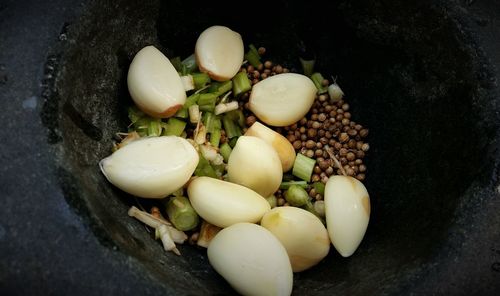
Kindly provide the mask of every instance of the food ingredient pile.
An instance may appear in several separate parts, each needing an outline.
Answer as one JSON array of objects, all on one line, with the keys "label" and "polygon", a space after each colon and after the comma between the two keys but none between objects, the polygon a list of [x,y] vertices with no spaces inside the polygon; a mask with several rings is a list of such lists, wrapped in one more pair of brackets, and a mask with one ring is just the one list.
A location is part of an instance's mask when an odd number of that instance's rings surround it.
[{"label": "food ingredient pile", "polygon": [[196,43],[194,54],[182,60],[179,56],[169,59],[153,46],[146,46],[135,55],[128,72],[128,88],[135,105],[129,108],[130,127],[126,133],[119,133],[111,155],[100,162],[101,171],[111,183],[126,192],[140,198],[155,199],[159,202],[148,211],[132,206],[127,214],[155,229],[155,239],[160,239],[165,249],[181,255],[176,244],[190,243],[206,248],[210,264],[238,292],[244,295],[290,295],[293,287],[293,274],[313,267],[328,255],[331,243],[343,257],[351,256],[361,243],[368,225],[370,213],[370,201],[368,193],[361,181],[365,180],[367,169],[363,161],[370,144],[365,142],[369,130],[352,120],[349,104],[343,98],[344,94],[334,79],[325,79],[322,74],[314,71],[314,61],[302,61],[303,74],[293,73],[286,67],[263,59],[267,49],[250,45],[245,53],[241,35],[224,26],[212,26],[201,33]]}]

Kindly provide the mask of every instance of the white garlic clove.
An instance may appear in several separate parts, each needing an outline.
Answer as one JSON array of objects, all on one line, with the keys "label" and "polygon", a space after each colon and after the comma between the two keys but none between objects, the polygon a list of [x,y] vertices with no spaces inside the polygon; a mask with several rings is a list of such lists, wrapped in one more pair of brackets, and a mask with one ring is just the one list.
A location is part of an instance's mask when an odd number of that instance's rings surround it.
[{"label": "white garlic clove", "polygon": [[303,271],[319,263],[323,258],[327,256],[330,248],[330,241],[328,233],[322,222],[313,214],[303,209],[295,207],[279,207],[273,209],[265,214],[260,225],[267,229],[276,236],[286,249],[289,256],[293,271],[298,272]]},{"label": "white garlic clove", "polygon": [[200,71],[205,72],[213,79],[219,81],[223,81],[231,79],[239,70],[243,61],[244,55],[244,47],[242,39],[239,33],[233,31],[227,27],[223,26],[212,26],[203,31],[200,35],[195,46],[195,57]]},{"label": "white garlic clove", "polygon": [[259,138],[251,136],[240,136],[234,148],[229,157],[227,169],[228,177],[229,181],[245,186],[255,191],[262,196],[266,197],[274,193],[279,187],[283,176],[283,172],[280,159],[277,153],[272,146],[268,144],[263,140]]},{"label": "white garlic clove", "polygon": [[247,131],[244,136],[254,136],[260,138],[273,147],[278,154],[282,165],[283,172],[289,171],[293,166],[296,156],[295,151],[292,145],[287,138],[264,125],[259,122],[255,122]]},{"label": "white garlic clove", "polygon": [[268,78],[259,82],[252,87],[252,91],[249,100],[249,108],[260,120],[269,125],[276,126],[285,126],[290,125],[298,121],[305,116],[313,104],[317,90],[311,79],[304,75],[293,73],[283,73]]},{"label": "white garlic clove", "polygon": [[269,295],[286,296],[291,294],[293,286],[293,274],[288,256],[284,247],[274,235],[264,228],[256,224],[244,223],[238,223],[221,230],[212,240],[208,247],[207,251],[209,262],[220,275],[239,293],[243,295]]},{"label": "white garlic clove", "polygon": [[370,212],[370,199],[367,191],[364,185],[358,180],[352,177],[344,176],[331,176],[326,184],[324,197],[327,228],[331,241],[338,252],[344,257],[350,256],[356,251],[364,236],[369,222]]},{"label": "white garlic clove", "polygon": [[138,108],[149,115],[158,118],[163,118],[172,116],[182,107],[186,100],[186,95],[183,83],[178,73],[167,57],[163,55],[160,51],[153,46],[146,46],[136,54],[130,66],[127,79],[128,87],[131,96]]},{"label": "white garlic clove", "polygon": [[270,206],[267,200],[254,191],[243,186],[213,178],[207,177],[197,177],[189,183],[187,191],[191,204],[195,210],[203,219],[212,224],[221,227],[226,227],[236,223],[243,222],[257,223],[268,210],[270,210]]},{"label": "white garlic clove", "polygon": [[99,164],[102,172],[111,183],[122,190],[138,197],[151,198],[162,198],[181,188],[189,179],[193,173],[198,163],[199,159],[198,154],[194,148],[188,141],[183,138],[174,136],[168,136],[164,137],[153,137],[141,138],[133,141],[118,150],[108,157],[102,160]]}]

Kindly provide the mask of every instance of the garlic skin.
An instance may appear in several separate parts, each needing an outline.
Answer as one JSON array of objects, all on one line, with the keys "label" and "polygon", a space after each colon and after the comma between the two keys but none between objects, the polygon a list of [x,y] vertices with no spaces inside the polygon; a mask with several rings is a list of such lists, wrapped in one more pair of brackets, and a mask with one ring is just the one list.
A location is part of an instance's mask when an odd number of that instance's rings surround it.
[{"label": "garlic skin", "polygon": [[291,294],[293,286],[293,274],[288,256],[284,247],[274,235],[264,228],[258,225],[249,223],[238,223],[221,230],[212,240],[208,247],[207,254],[210,263],[217,272],[239,293],[243,295],[257,295],[255,296],[267,295],[286,296]]},{"label": "garlic skin", "polygon": [[153,46],[146,46],[136,54],[130,66],[128,73],[127,82],[130,95],[137,106],[145,113],[153,117],[160,118],[165,118],[174,115],[182,106],[186,100],[186,94],[183,83],[179,75],[169,59]]},{"label": "garlic skin", "polygon": [[330,241],[328,232],[322,222],[312,213],[300,208],[288,206],[275,208],[265,214],[261,221],[261,225],[275,235],[283,245],[287,251],[292,266],[293,272],[300,272],[310,268],[320,262],[323,258],[327,256],[330,249]]},{"label": "garlic skin", "polygon": [[259,82],[252,87],[252,91],[249,100],[249,108],[260,120],[269,125],[276,126],[288,126],[298,121],[305,116],[313,104],[317,90],[311,79],[304,75],[293,73],[284,73],[269,77]]},{"label": "garlic skin", "polygon": [[208,177],[196,177],[189,183],[187,191],[192,206],[198,214],[198,215],[211,224],[215,225],[222,228],[241,222],[246,222],[255,223],[259,222],[265,213],[270,210],[270,206],[266,199],[254,191],[250,189],[240,185],[217,179]]},{"label": "garlic skin", "polygon": [[283,172],[287,172],[292,168],[296,157],[295,150],[292,145],[287,138],[264,125],[259,122],[255,122],[247,131],[244,136],[254,136],[260,138],[273,147],[278,154],[282,165]]},{"label": "garlic skin", "polygon": [[110,183],[126,192],[139,197],[148,198],[163,198],[182,187],[189,179],[193,173],[198,163],[199,159],[198,154],[192,145],[184,138],[173,136],[163,136],[161,137],[152,137],[140,138],[131,142],[118,150],[108,157],[100,161],[99,165],[103,173]]},{"label": "garlic skin", "polygon": [[331,176],[326,184],[324,197],[326,221],[328,233],[331,241],[337,251],[344,257],[349,257],[356,251],[363,238],[368,226],[370,214],[370,200],[369,195],[364,185],[358,180],[352,177],[346,176]]},{"label": "garlic skin", "polygon": [[251,136],[240,136],[230,155],[228,162],[227,171],[229,181],[235,183],[245,186],[255,191],[263,197],[267,197],[275,192],[280,186],[283,174],[280,158],[274,148],[263,140],[259,138]]},{"label": "garlic skin", "polygon": [[243,61],[244,55],[244,48],[243,41],[240,34],[224,26],[212,26],[203,31],[198,38],[195,47],[195,55],[196,61],[201,72],[205,72],[213,79],[219,81],[225,81],[231,79],[239,70]]}]

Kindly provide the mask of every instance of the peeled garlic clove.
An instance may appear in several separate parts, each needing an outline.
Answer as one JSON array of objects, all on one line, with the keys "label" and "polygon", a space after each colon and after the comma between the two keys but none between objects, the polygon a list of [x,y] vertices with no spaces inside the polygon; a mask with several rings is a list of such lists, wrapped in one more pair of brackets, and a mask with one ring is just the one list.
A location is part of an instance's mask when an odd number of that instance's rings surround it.
[{"label": "peeled garlic clove", "polygon": [[259,122],[255,122],[247,131],[245,134],[247,136],[254,136],[259,138],[263,140],[272,146],[278,154],[282,165],[283,172],[289,171],[293,166],[295,159],[296,154],[294,149],[291,143],[285,137],[264,125]]},{"label": "peeled garlic clove", "polygon": [[293,272],[299,272],[307,269],[319,263],[323,258],[327,256],[330,248],[330,241],[328,233],[322,222],[313,214],[303,209],[289,206],[290,207],[281,207],[275,208],[265,214],[261,221],[261,225],[275,235],[283,245],[287,251],[292,266]]},{"label": "peeled garlic clove", "polygon": [[368,193],[364,185],[355,178],[346,176],[331,176],[326,184],[324,197],[327,228],[331,241],[336,249],[344,258],[352,255],[358,247],[362,240],[366,231],[369,222],[370,212],[370,201]]},{"label": "peeled garlic clove", "polygon": [[289,259],[285,249],[275,236],[264,228],[258,225],[247,223],[239,223],[228,227],[220,231],[211,242],[207,251],[208,258],[210,263],[213,267],[237,292],[243,295],[272,295],[285,296],[291,294],[293,286],[293,275]]},{"label": "peeled garlic clove", "polygon": [[198,163],[199,159],[198,154],[192,145],[186,140],[180,137],[172,136],[158,137],[141,138],[134,141],[121,148],[108,157],[102,160],[99,164],[102,172],[111,183],[122,190],[138,197],[151,198],[162,198],[181,188],[189,179],[193,173]]},{"label": "peeled garlic clove", "polygon": [[249,108],[260,120],[269,125],[276,126],[285,126],[290,125],[300,120],[310,109],[314,101],[317,90],[311,79],[304,75],[293,73],[283,73],[268,78],[259,82],[253,86],[249,101]]},{"label": "peeled garlic clove", "polygon": [[206,72],[213,79],[219,81],[223,81],[231,79],[239,70],[243,61],[244,55],[244,47],[242,39],[239,33],[233,31],[227,27],[223,26],[212,26],[203,31],[198,38],[195,47],[195,55],[198,66],[201,72]]},{"label": "peeled garlic clove", "polygon": [[243,222],[257,223],[268,210],[270,210],[270,206],[266,199],[254,191],[243,186],[213,178],[207,177],[198,177],[190,182],[187,191],[191,204],[195,210],[203,219],[212,224],[221,227],[226,227],[236,223]]},{"label": "peeled garlic clove", "polygon": [[182,81],[176,70],[167,57],[163,55],[160,51],[153,46],[147,46],[140,50],[135,56],[130,66],[127,79],[128,87],[131,96],[138,108],[149,115],[158,118],[165,118],[173,115],[182,107],[186,100],[186,95]]},{"label": "peeled garlic clove", "polygon": [[230,155],[227,168],[228,178],[230,182],[236,183],[252,189],[262,196],[266,197],[274,193],[279,187],[283,176],[283,172],[280,159],[273,147],[260,138],[249,136],[240,136],[233,150]]}]

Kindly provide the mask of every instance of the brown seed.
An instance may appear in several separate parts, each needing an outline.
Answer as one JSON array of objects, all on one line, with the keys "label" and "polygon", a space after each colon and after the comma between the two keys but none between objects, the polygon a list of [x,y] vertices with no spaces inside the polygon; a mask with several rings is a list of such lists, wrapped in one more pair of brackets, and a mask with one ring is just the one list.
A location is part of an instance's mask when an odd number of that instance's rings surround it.
[{"label": "brown seed", "polygon": [[263,55],[265,54],[266,50],[266,48],[264,47],[259,47],[258,50],[258,54],[262,56]]},{"label": "brown seed", "polygon": [[334,140],[333,138],[329,140],[328,144],[333,147],[334,147],[335,143],[336,143],[335,138]]},{"label": "brown seed", "polygon": [[244,108],[247,110],[249,110],[249,102],[247,102],[244,104]]},{"label": "brown seed", "polygon": [[320,170],[325,170],[330,166],[330,162],[326,160],[322,160],[324,161],[319,162],[319,167],[322,169]]},{"label": "brown seed", "polygon": [[329,117],[335,118],[337,116],[337,112],[335,110],[331,110],[333,111],[330,111],[329,115],[331,116]]},{"label": "brown seed", "polygon": [[323,79],[322,82],[322,86],[328,86],[329,84],[329,83],[328,79]]},{"label": "brown seed", "polygon": [[310,128],[311,127],[312,127],[313,120],[312,122],[312,120],[308,120],[306,124],[306,126]]},{"label": "brown seed", "polygon": [[321,168],[317,165],[316,165],[313,170],[314,173],[317,174],[321,173]]},{"label": "brown seed", "polygon": [[342,126],[342,131],[347,132],[350,128],[350,126]]},{"label": "brown seed", "polygon": [[326,114],[322,113],[321,112],[318,116],[318,120],[321,122],[324,122],[325,121],[327,117],[326,118]]},{"label": "brown seed", "polygon": [[291,134],[290,134],[286,136],[288,137],[287,138],[290,143],[294,143],[294,142],[296,139],[295,135]]},{"label": "brown seed", "polygon": [[321,149],[323,148],[323,144],[321,142],[317,142],[316,144],[316,148]]},{"label": "brown seed", "polygon": [[273,65],[271,61],[265,61],[264,66],[265,68],[270,69]]},{"label": "brown seed", "polygon": [[362,165],[359,165],[359,172],[363,173],[366,172],[367,169],[365,165],[364,164],[360,164]]},{"label": "brown seed", "polygon": [[364,158],[365,154],[364,151],[360,150],[356,151],[356,154],[357,158]]},{"label": "brown seed", "polygon": [[356,136],[358,132],[354,129],[349,129],[348,132],[347,132],[350,137],[354,137]]},{"label": "brown seed", "polygon": [[318,98],[320,102],[325,102],[327,100],[327,96],[323,94],[318,97]]},{"label": "brown seed", "polygon": [[315,152],[315,156],[318,157],[323,155],[323,150],[321,149],[316,149]]},{"label": "brown seed", "polygon": [[318,131],[318,136],[322,137],[325,136],[325,130],[322,129]]},{"label": "brown seed", "polygon": [[362,129],[359,131],[359,135],[363,138],[367,136],[369,132],[368,129]]},{"label": "brown seed", "polygon": [[320,180],[320,176],[317,174],[313,174],[311,178],[311,181],[314,182],[318,182]]},{"label": "brown seed", "polygon": [[345,133],[341,133],[339,139],[340,142],[343,143],[347,142],[349,140],[349,136],[348,134],[344,132]]},{"label": "brown seed", "polygon": [[356,144],[356,149],[361,150],[364,143],[362,141],[358,141]]},{"label": "brown seed", "polygon": [[362,125],[358,124],[356,124],[355,127],[356,130],[359,131],[362,129]]},{"label": "brown seed", "polygon": [[318,116],[317,111],[318,113],[317,109],[314,108],[312,111],[314,114],[311,115],[311,120],[314,121],[318,120]]},{"label": "brown seed", "polygon": [[305,156],[308,156],[306,157],[312,158],[314,155],[314,151],[310,149],[309,148],[306,152]]},{"label": "brown seed", "polygon": [[348,105],[350,104],[345,103],[342,105],[342,109],[345,111],[348,111],[350,106]]},{"label": "brown seed", "polygon": [[319,140],[322,145],[326,145],[328,143],[328,139],[325,137],[321,137]]},{"label": "brown seed", "polygon": [[355,172],[354,171],[351,167],[347,166],[347,168],[345,168],[346,174],[349,176],[354,176]]},{"label": "brown seed", "polygon": [[298,127],[297,123],[293,123],[295,124],[290,125],[290,129],[294,131],[295,131]]},{"label": "brown seed", "polygon": [[311,149],[315,147],[316,146],[315,142],[311,140],[307,140],[306,144],[306,148]]},{"label": "brown seed", "polygon": [[302,125],[303,126],[307,124],[307,118],[303,117],[299,122],[301,126]]},{"label": "brown seed", "polygon": [[350,120],[346,118],[343,118],[342,121],[341,121],[344,126],[348,126],[350,122]]},{"label": "brown seed", "polygon": [[339,151],[339,155],[342,157],[347,155],[348,151],[346,148],[341,148]]},{"label": "brown seed", "polygon": [[307,141],[301,141],[301,144],[303,148],[305,148],[306,142]]},{"label": "brown seed", "polygon": [[325,112],[329,113],[330,111],[331,113],[332,107],[331,105],[327,105],[323,108],[325,108]]},{"label": "brown seed", "polygon": [[269,69],[264,69],[264,73],[268,74],[269,76],[271,74],[271,70]]},{"label": "brown seed", "polygon": [[307,135],[305,134],[300,134],[300,138],[302,141],[306,141],[307,139]]},{"label": "brown seed", "polygon": [[[322,195],[318,193],[317,195],[316,193],[315,200],[318,201],[323,199]],[[323,183],[323,176],[321,179]],[[329,177],[324,176],[327,178]]]},{"label": "brown seed", "polygon": [[332,175],[334,171],[332,167],[330,165],[325,171],[328,176],[331,176]]},{"label": "brown seed", "polygon": [[254,78],[258,79],[260,76],[260,72],[258,71],[254,71],[253,74],[253,78]]},{"label": "brown seed", "polygon": [[294,149],[298,150],[299,149],[302,147],[302,144],[300,140],[297,140],[293,142],[293,145]]},{"label": "brown seed", "polygon": [[317,121],[314,121],[312,125],[312,128],[315,129],[319,129],[321,127],[321,123]]},{"label": "brown seed", "polygon": [[255,70],[255,68],[251,65],[250,64],[247,68],[247,72],[249,73],[253,73]]},{"label": "brown seed", "polygon": [[256,121],[256,117],[252,115],[251,115],[247,117],[246,120],[246,125],[248,126],[252,126]]},{"label": "brown seed", "polygon": [[334,147],[337,151],[338,150],[342,148],[342,144],[339,142],[335,142]]},{"label": "brown seed", "polygon": [[356,159],[355,162],[356,165],[358,165],[362,164],[363,160],[362,162],[362,159]]},{"label": "brown seed", "polygon": [[335,118],[337,122],[338,120],[339,122],[342,121],[343,117],[344,119],[343,114],[337,114]]},{"label": "brown seed", "polygon": [[275,71],[278,75],[279,74],[283,72],[283,67],[281,65],[277,65],[275,69]]},{"label": "brown seed", "polygon": [[352,152],[348,152],[346,156],[347,160],[351,161],[355,159],[356,157],[356,155]]},{"label": "brown seed", "polygon": [[309,128],[307,131],[307,136],[310,138],[314,138],[317,134],[317,130],[312,128]]},{"label": "brown seed", "polygon": [[350,139],[352,140],[350,140],[349,139],[348,146],[350,149],[355,149],[356,145],[356,141],[354,139]]},{"label": "brown seed", "polygon": [[325,137],[328,139],[332,138],[332,133],[328,131],[326,132],[325,133]]},{"label": "brown seed", "polygon": [[351,117],[351,113],[349,112],[344,112],[344,117],[350,119]]},{"label": "brown seed", "polygon": [[283,68],[283,73],[288,73],[290,70],[287,68]]},{"label": "brown seed", "polygon": [[361,148],[361,150],[365,152],[369,150],[370,147],[368,143],[364,143]]},{"label": "brown seed", "polygon": [[258,64],[260,65],[256,68],[260,71],[262,71],[264,68],[264,64],[260,63],[262,64]]},{"label": "brown seed", "polygon": [[252,81],[252,84],[256,84],[260,81],[259,80],[254,78]]},{"label": "brown seed", "polygon": [[311,197],[315,197],[317,193],[316,192],[315,188],[311,188],[309,192],[309,196]]},{"label": "brown seed", "polygon": [[337,109],[337,113],[339,114],[343,114],[344,112],[344,110],[342,109]]},{"label": "brown seed", "polygon": [[260,76],[261,79],[263,80],[267,78],[268,76],[268,74],[266,73],[262,73]]},{"label": "brown seed", "polygon": [[285,203],[285,199],[283,198],[278,198],[277,203],[279,206],[283,206]]},{"label": "brown seed", "polygon": [[301,135],[299,130],[296,130],[294,131],[291,132],[295,135],[296,138],[300,138]]},{"label": "brown seed", "polygon": [[361,181],[365,180],[365,174],[363,173],[359,173],[361,174],[356,175],[356,180],[357,178],[360,182]]},{"label": "brown seed", "polygon": [[329,179],[329,177],[328,176],[324,176],[321,180],[322,183],[326,184]]}]

